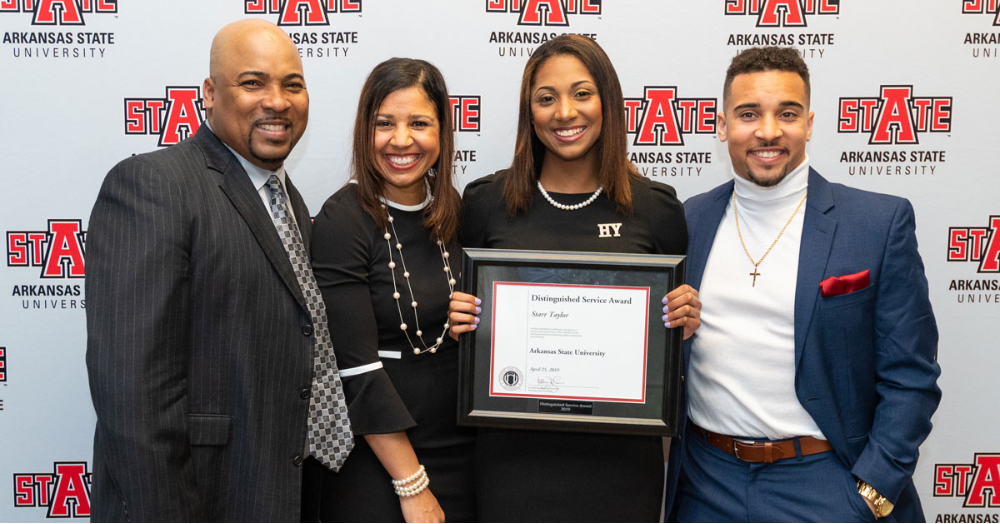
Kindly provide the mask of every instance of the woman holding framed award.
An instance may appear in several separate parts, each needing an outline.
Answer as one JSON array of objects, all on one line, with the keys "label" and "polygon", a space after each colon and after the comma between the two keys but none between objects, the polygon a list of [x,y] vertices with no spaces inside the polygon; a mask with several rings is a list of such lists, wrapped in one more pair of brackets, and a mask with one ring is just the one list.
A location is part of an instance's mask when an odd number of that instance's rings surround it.
[{"label": "woman holding framed award", "polygon": [[[326,201],[313,226],[312,257],[314,272],[328,311],[331,336],[347,400],[355,447],[337,474],[309,460],[307,496],[315,499],[309,507],[320,505],[319,520],[326,522],[413,522],[472,521],[475,517],[472,467],[475,431],[456,427],[457,345],[447,334],[448,300],[457,283],[449,267],[451,254],[459,254],[456,233],[460,209],[459,196],[452,183],[453,138],[448,91],[439,69],[423,60],[394,58],[375,66],[362,89],[353,136],[353,172],[351,181]],[[322,489],[315,490],[317,475]]]},{"label": "woman holding framed award", "polygon": [[[604,51],[590,38],[565,34],[538,47],[526,64],[521,86],[519,119],[513,166],[472,182],[465,188],[461,237],[462,247],[658,254],[684,254],[688,243],[683,208],[672,187],[640,176],[628,159],[624,102],[616,72]],[[492,429],[480,429],[476,453],[477,499],[480,521],[657,521],[660,513],[664,473],[661,437]],[[699,326],[700,305],[696,291],[685,285],[666,295],[663,321],[671,327],[683,326],[687,337]],[[450,305],[449,318],[453,337],[476,329],[483,306],[476,297],[456,292]]]}]

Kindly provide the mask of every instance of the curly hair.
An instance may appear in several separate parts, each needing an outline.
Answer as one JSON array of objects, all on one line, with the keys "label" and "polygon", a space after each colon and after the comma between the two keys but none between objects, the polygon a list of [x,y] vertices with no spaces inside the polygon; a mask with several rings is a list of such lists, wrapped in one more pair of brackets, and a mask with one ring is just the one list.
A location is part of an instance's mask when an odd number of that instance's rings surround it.
[{"label": "curly hair", "polygon": [[741,74],[770,71],[789,72],[798,74],[802,79],[805,85],[806,102],[810,101],[810,83],[808,67],[797,50],[793,48],[771,47],[755,47],[744,50],[733,58],[727,71],[724,86],[724,94],[723,98],[724,104],[729,97],[732,83],[735,77]]}]

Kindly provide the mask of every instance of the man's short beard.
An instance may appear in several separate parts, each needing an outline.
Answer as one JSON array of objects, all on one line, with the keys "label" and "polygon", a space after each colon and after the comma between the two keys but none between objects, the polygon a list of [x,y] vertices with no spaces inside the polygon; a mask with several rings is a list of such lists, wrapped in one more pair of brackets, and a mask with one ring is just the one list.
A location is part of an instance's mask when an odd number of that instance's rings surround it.
[{"label": "man's short beard", "polygon": [[258,160],[263,163],[268,164],[276,164],[279,166],[286,160],[289,155],[287,154],[281,155],[278,157],[273,157],[269,158],[260,156],[251,147],[250,151],[254,159]]},{"label": "man's short beard", "polygon": [[279,167],[289,155],[291,150],[291,146],[285,154],[274,157],[265,157],[258,154],[253,145],[252,136],[248,134],[248,150],[253,158],[265,164],[270,164]]},{"label": "man's short beard", "polygon": [[755,175],[748,167],[747,172],[747,179],[756,185],[760,187],[768,188],[777,186],[779,184],[787,177],[789,173],[788,167],[786,164],[785,170],[778,176],[772,179],[763,179]]},{"label": "man's short beard", "polygon": [[[784,172],[772,180],[764,179],[754,174],[747,164],[747,174],[746,178],[757,186],[766,188],[775,187],[789,175],[789,164],[786,163]],[[765,148],[778,146],[778,139],[773,140],[761,143],[758,147]]]}]

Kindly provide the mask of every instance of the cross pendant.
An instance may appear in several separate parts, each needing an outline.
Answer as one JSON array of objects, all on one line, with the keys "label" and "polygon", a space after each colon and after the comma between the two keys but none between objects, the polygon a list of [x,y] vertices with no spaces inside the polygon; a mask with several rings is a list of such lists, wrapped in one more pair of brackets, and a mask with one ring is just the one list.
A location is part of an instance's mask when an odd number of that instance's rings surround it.
[{"label": "cross pendant", "polygon": [[754,277],[753,278],[752,287],[755,287],[755,283],[757,275],[758,276],[760,276],[760,274],[757,270],[757,265],[755,265],[754,272],[750,273],[750,275]]}]

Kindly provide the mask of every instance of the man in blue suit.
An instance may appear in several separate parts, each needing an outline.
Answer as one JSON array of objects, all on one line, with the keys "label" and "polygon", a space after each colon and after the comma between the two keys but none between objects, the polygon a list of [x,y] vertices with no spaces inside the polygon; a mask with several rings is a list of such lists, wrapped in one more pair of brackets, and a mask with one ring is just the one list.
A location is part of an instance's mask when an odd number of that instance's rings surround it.
[{"label": "man in blue suit", "polygon": [[723,112],[718,115],[718,137],[728,145],[735,180],[685,202],[689,235],[688,280],[702,299],[701,328],[685,345],[687,421],[670,454],[666,515],[678,521],[865,521],[874,520],[923,521],[923,513],[912,479],[919,448],[931,429],[930,419],[941,397],[936,381],[941,371],[935,360],[938,336],[916,240],[913,209],[906,199],[863,191],[828,182],[810,167],[805,147],[813,132],[808,68],[795,50],[771,47],[748,49],[733,59],[726,77]]}]

